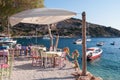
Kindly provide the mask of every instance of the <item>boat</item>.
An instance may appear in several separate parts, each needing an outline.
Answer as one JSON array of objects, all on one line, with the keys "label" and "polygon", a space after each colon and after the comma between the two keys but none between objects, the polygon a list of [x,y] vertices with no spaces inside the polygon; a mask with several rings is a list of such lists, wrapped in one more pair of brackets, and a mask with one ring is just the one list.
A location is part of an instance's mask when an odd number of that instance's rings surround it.
[{"label": "boat", "polygon": [[89,38],[87,38],[86,41],[88,41],[88,42],[92,40]]},{"label": "boat", "polygon": [[74,44],[82,44],[82,39],[78,39],[74,41]]},{"label": "boat", "polygon": [[89,61],[94,60],[100,57],[103,51],[103,50],[98,47],[90,47],[89,49],[88,47],[86,54],[88,62]]},{"label": "boat", "polygon": [[110,42],[111,45],[115,45],[115,41],[114,40],[111,44]]},{"label": "boat", "polygon": [[2,34],[1,36],[0,34],[0,44],[16,44],[17,42],[18,41],[14,40],[10,37],[6,36]]},{"label": "boat", "polygon": [[103,46],[104,44],[104,42],[99,42],[95,45],[99,46]]},{"label": "boat", "polygon": [[45,39],[49,40],[50,39],[49,35],[45,35],[44,34],[43,39]]}]

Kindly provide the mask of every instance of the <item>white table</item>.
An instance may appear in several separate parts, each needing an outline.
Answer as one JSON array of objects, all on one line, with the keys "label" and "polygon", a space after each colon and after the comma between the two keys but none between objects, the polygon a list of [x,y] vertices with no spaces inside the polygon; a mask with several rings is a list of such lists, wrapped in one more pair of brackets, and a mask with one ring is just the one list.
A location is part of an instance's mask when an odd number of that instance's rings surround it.
[{"label": "white table", "polygon": [[37,46],[35,45],[36,46],[31,46],[31,48],[43,49],[41,50],[46,51],[46,47]]},{"label": "white table", "polygon": [[57,54],[59,56],[63,55],[62,54],[62,52],[52,51],[47,51],[44,53],[49,54],[54,54],[52,55]]},{"label": "white table", "polygon": [[42,54],[44,58],[45,56],[46,58],[44,64],[46,67],[47,63],[47,57],[50,57],[54,59],[54,62],[53,67],[55,67],[55,62],[56,64],[55,59],[56,58],[52,56],[55,55],[61,56],[62,54],[62,52],[52,51],[47,51]]}]

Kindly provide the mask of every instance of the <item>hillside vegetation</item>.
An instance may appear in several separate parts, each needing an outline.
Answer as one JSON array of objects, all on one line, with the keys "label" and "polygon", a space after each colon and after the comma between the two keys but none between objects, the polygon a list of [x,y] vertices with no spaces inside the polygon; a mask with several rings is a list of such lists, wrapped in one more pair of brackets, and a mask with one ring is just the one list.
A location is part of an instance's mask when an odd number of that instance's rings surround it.
[{"label": "hillside vegetation", "polygon": [[[81,25],[82,21],[82,20],[74,18],[72,18],[58,23],[57,22],[55,27],[54,25],[52,28],[52,34],[59,34],[61,36],[66,36],[77,37],[81,37],[82,33],[82,23]],[[24,36],[28,36],[28,35],[30,36],[35,35],[36,29],[37,27],[37,33],[40,37],[41,36],[45,34],[48,34],[47,26],[46,25],[42,25],[26,24],[19,24],[13,27],[11,27],[11,30],[12,36],[17,36],[15,35]],[[120,37],[120,31],[111,27],[108,27],[96,24],[91,23],[87,23],[87,35],[90,35],[92,37]]]}]

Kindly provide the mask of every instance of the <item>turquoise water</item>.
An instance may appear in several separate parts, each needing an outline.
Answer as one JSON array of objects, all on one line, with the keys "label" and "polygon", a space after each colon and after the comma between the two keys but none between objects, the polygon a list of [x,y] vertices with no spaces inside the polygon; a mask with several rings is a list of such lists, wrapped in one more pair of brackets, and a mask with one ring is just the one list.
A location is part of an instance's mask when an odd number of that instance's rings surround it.
[{"label": "turquoise water", "polygon": [[[100,47],[104,50],[103,51],[101,58],[98,59],[92,62],[87,62],[87,70],[91,72],[93,74],[97,76],[99,76],[103,78],[105,80],[120,80],[120,38],[92,38],[92,41],[91,42],[87,42],[87,47],[92,47],[96,46],[96,43],[102,41],[103,41],[106,43],[102,46]],[[59,41],[59,45],[58,47],[60,48],[69,47],[70,49],[71,54],[75,49],[78,49],[80,53],[80,57],[79,60],[80,66],[82,65],[81,60],[82,47],[81,45],[77,45],[73,44],[73,41],[77,39],[73,38],[67,39],[61,38]],[[36,40],[35,38],[29,39],[24,38],[20,39],[16,39],[19,41],[17,42],[23,45],[36,44],[35,41],[36,43],[35,39]],[[37,44],[41,44],[46,46],[49,47],[50,43],[49,45],[50,41],[48,40],[43,40],[42,38],[38,38],[37,40]],[[114,41],[117,43],[114,45],[110,45],[111,41],[112,42]]]}]

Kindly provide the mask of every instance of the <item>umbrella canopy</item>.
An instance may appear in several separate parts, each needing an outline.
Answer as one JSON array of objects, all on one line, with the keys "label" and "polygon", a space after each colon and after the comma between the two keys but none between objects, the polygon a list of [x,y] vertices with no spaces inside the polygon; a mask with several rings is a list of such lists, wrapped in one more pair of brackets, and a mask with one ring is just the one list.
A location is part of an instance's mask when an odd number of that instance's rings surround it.
[{"label": "umbrella canopy", "polygon": [[68,19],[76,15],[76,13],[74,12],[69,11],[60,9],[56,9],[44,8],[35,8],[37,9],[32,9],[24,11],[21,12],[14,15],[9,18],[10,24],[13,26],[21,22],[22,23],[26,23],[39,24],[43,24],[43,25],[47,24],[51,24],[56,23],[60,21],[62,21],[66,19]]}]

